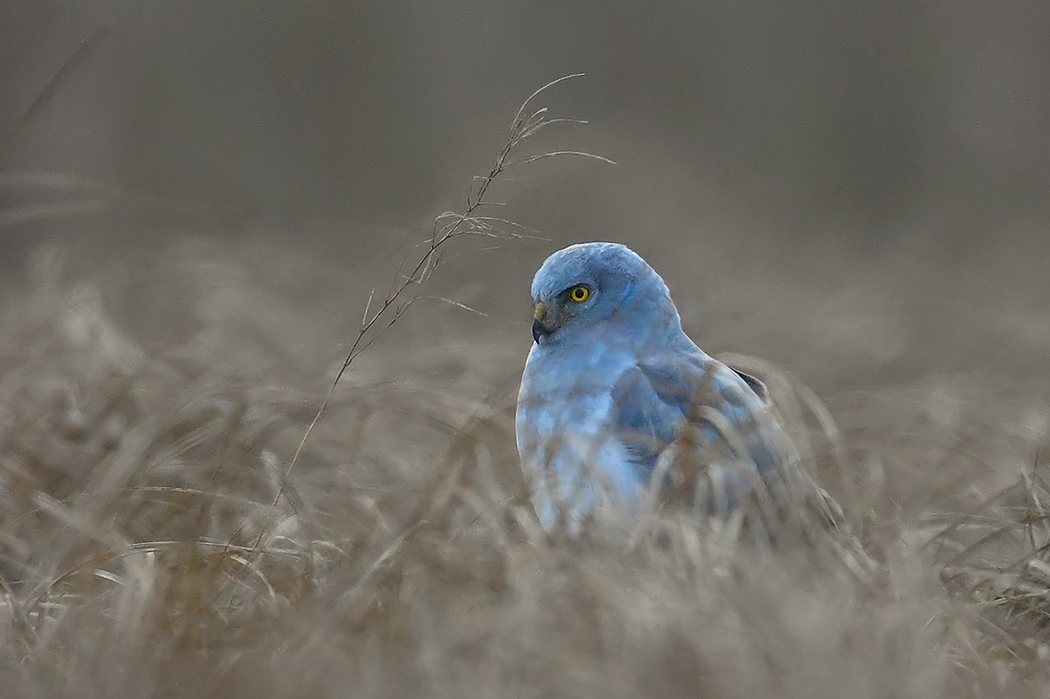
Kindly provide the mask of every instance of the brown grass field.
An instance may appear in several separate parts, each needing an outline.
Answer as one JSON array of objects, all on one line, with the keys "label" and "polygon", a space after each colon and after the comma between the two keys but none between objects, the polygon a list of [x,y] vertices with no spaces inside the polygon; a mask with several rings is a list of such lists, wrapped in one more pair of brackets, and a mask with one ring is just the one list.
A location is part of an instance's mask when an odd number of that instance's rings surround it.
[{"label": "brown grass field", "polygon": [[[1017,12],[908,3],[839,12],[840,2],[723,4],[665,2],[655,11],[588,5],[451,3],[459,12],[413,3],[116,3],[121,11],[44,1],[0,8],[0,327],[0,698],[537,697],[1041,698],[1050,695],[1050,294],[1045,184],[1050,183],[1044,5],[1016,0]],[[706,350],[765,378],[812,475],[837,499],[881,572],[873,584],[858,581],[817,550],[737,546],[670,508],[649,517],[631,538],[593,530],[571,542],[541,532],[524,491],[514,439],[514,401],[530,339],[529,279],[544,257],[565,244],[599,237],[629,243],[666,278],[690,335]],[[502,152],[504,112],[545,79],[596,65],[595,76],[544,93],[521,113]],[[561,116],[577,94],[601,126],[543,121]],[[546,157],[563,149],[609,155],[617,169],[577,153]]]},{"label": "brown grass field", "polygon": [[[829,376],[816,399],[787,371],[746,356],[728,356],[765,376],[819,480],[837,496],[886,573],[875,591],[802,552],[766,553],[705,541],[669,511],[660,524],[677,535],[671,547],[612,539],[596,532],[575,543],[549,540],[540,532],[522,491],[513,436],[513,400],[528,341],[526,285],[501,322],[421,298],[348,368],[293,465],[295,454],[357,329],[371,283],[388,277],[398,257],[377,253],[353,271],[300,249],[249,237],[229,243],[182,237],[152,252],[85,264],[68,249],[43,248],[11,292],[0,316],[0,479],[0,564],[3,685],[7,696],[134,697],[423,696],[622,697],[1042,697],[1050,690],[1050,519],[1050,490],[1038,461],[1050,430],[1045,385],[985,369],[934,375],[904,362],[897,378],[851,386],[849,355],[860,350],[893,354],[895,328],[933,324],[949,310],[899,307],[892,296],[952,282],[902,273],[906,290],[860,273],[813,326],[800,312],[822,294],[819,284],[763,275],[745,302],[689,289],[680,280],[691,264],[716,275],[723,262],[665,259],[688,326],[701,311],[706,335],[722,343],[801,345],[797,371]],[[517,265],[523,248],[544,255],[551,243],[498,238],[496,251],[478,249],[473,233],[445,241],[461,261],[496,254]],[[417,296],[452,270],[442,295],[478,296],[454,261],[405,291]],[[951,351],[935,333],[914,343]]]}]

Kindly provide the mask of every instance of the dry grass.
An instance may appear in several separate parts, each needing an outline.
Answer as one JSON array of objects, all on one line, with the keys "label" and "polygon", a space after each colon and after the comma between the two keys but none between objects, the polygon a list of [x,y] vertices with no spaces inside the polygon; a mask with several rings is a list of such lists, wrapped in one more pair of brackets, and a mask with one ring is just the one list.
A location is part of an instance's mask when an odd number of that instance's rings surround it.
[{"label": "dry grass", "polygon": [[[1013,432],[1002,414],[975,401],[942,405],[940,380],[829,400],[830,410],[787,374],[752,361],[750,368],[764,374],[822,482],[834,491],[887,571],[884,586],[873,593],[836,568],[815,566],[809,555],[728,549],[667,514],[656,524],[671,535],[661,546],[592,536],[571,544],[542,537],[523,495],[513,437],[514,380],[522,358],[482,337],[467,360],[449,348],[450,358],[506,378],[479,394],[471,378],[403,381],[410,370],[393,358],[348,373],[330,392],[305,388],[294,361],[300,306],[272,302],[244,263],[198,246],[178,244],[166,251],[197,276],[186,309],[189,331],[149,349],[115,317],[96,285],[74,282],[49,258],[42,258],[33,283],[0,311],[0,675],[6,696],[137,697],[419,696],[626,697],[1042,697],[1050,690],[1049,488],[1034,460],[1046,426]],[[326,400],[328,406],[307,440],[302,439]]]}]

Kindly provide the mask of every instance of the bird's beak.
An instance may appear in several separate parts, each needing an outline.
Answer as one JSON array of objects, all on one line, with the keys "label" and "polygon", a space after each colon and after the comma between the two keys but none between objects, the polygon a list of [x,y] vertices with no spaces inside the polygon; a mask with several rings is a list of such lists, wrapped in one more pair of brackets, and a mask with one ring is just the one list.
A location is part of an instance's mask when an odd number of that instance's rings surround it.
[{"label": "bird's beak", "polygon": [[535,342],[539,343],[542,337],[549,335],[554,330],[547,323],[547,304],[541,301],[535,302],[534,319],[532,330],[533,337]]}]

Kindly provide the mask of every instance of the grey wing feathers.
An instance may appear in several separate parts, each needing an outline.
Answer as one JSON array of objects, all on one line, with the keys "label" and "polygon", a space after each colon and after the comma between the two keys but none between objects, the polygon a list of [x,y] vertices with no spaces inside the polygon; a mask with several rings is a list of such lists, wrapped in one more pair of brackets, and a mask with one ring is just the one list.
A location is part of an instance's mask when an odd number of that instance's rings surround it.
[{"label": "grey wing feathers", "polygon": [[770,542],[788,536],[787,522],[794,522],[804,539],[832,550],[859,579],[872,580],[875,566],[855,538],[840,507],[807,473],[790,438],[782,427],[764,384],[758,379],[713,360],[694,363],[645,363],[628,371],[617,386],[618,428],[637,439],[623,438],[650,470],[670,471],[676,491],[693,493],[687,500],[710,515],[724,515],[742,504],[760,520],[751,524],[752,532]]},{"label": "grey wing feathers", "polygon": [[637,464],[650,473],[655,466],[658,456],[676,437],[678,428],[684,419],[688,405],[688,392],[667,376],[638,365],[625,371],[613,388],[613,428]]}]

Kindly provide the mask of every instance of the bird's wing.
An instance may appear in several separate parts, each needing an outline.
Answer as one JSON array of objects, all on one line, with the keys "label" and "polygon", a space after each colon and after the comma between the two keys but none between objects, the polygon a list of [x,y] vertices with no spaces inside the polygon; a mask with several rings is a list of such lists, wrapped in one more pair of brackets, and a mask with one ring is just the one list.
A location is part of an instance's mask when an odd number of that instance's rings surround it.
[{"label": "bird's wing", "polygon": [[645,476],[652,479],[657,470],[659,482],[693,502],[701,494],[694,488],[709,485],[706,507],[721,511],[735,509],[742,499],[781,483],[798,481],[796,474],[804,475],[794,445],[782,428],[761,382],[738,372],[704,354],[674,350],[648,357],[624,371],[613,388],[612,431]]},{"label": "bird's wing", "polygon": [[612,389],[611,430],[624,445],[634,461],[650,475],[661,452],[675,440],[679,428],[688,413],[691,390],[689,377],[669,363],[640,363],[627,367],[619,377]]},{"label": "bird's wing", "polygon": [[651,478],[657,470],[667,496],[677,500],[677,494],[709,515],[724,516],[747,501],[746,519],[755,535],[772,540],[787,535],[786,522],[791,521],[805,538],[830,546],[859,578],[870,579],[874,565],[856,540],[839,506],[805,471],[792,441],[783,429],[763,383],[709,357],[669,352],[646,360],[625,370],[614,388],[612,405],[615,433],[633,459]]},{"label": "bird's wing", "polygon": [[[739,458],[750,459],[758,471],[763,472],[777,467],[778,451],[783,450],[782,440],[777,434],[763,434],[768,431],[779,432],[779,426],[765,418],[770,409],[765,386],[757,379],[740,373],[705,355],[670,351],[649,357],[625,370],[613,387],[613,430],[628,449],[638,464],[653,469],[661,452],[681,436],[683,424],[701,425],[708,447],[716,442]],[[737,432],[738,439],[726,432]]]}]

